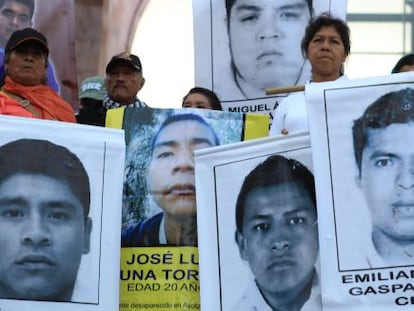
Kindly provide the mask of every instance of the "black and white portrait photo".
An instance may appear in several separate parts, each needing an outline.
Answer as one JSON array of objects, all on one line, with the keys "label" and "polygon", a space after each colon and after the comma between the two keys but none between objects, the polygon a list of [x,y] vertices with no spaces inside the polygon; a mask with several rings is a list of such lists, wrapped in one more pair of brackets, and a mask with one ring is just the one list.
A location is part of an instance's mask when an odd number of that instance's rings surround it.
[{"label": "black and white portrait photo", "polygon": [[412,73],[394,75],[332,83],[311,87],[305,91],[308,106],[315,172],[318,205],[324,207],[324,212],[319,214],[319,225],[322,273],[322,282],[326,291],[321,294],[330,302],[337,301],[339,305],[357,310],[363,310],[363,306],[356,308],[356,304],[364,303],[369,304],[377,310],[399,310],[398,297],[405,296],[403,292],[390,290],[395,286],[403,288],[410,285],[410,278],[402,277],[409,274],[414,264],[414,177],[413,173],[414,151],[411,140],[414,129],[414,89]]},{"label": "black and white portrait photo", "polygon": [[[2,116],[0,128],[3,134],[0,140],[0,246],[2,253],[0,260],[0,308],[11,310],[41,309],[46,310],[89,310],[107,310],[108,306],[118,306],[120,296],[103,294],[119,290],[119,273],[123,162],[117,164],[113,162],[124,158],[123,132],[117,130],[97,129],[59,122]],[[87,138],[80,138],[86,128],[89,132]],[[61,137],[70,130],[74,137]],[[111,189],[111,193],[106,194],[104,185]],[[119,208],[112,211],[117,203]]]},{"label": "black and white portrait photo", "polygon": [[[196,180],[213,181],[213,186],[204,186],[202,190],[203,196],[215,197],[216,204],[203,204],[200,208],[199,228],[200,236],[200,272],[206,279],[201,278],[202,292],[202,303],[206,303],[218,310],[271,310],[280,308],[286,310],[322,310],[321,303],[319,273],[319,251],[316,200],[309,143],[304,136],[293,136],[290,142],[288,138],[283,142],[276,138],[259,140],[254,144],[245,146],[239,144],[230,150],[222,150],[218,147],[216,152],[203,155],[201,151],[196,154],[196,169],[203,171],[211,170],[211,174],[200,174]],[[203,238],[204,230],[208,230],[210,234]],[[213,255],[205,254],[207,248]],[[215,240],[213,233],[217,231]]]},{"label": "black and white portrait photo", "polygon": [[90,247],[90,236],[93,223],[89,216],[90,204],[90,182],[87,172],[78,157],[66,148],[52,143],[46,140],[20,139],[4,145],[0,147],[0,247],[2,251],[0,262],[0,298],[60,301],[71,301],[82,255],[89,253]]}]

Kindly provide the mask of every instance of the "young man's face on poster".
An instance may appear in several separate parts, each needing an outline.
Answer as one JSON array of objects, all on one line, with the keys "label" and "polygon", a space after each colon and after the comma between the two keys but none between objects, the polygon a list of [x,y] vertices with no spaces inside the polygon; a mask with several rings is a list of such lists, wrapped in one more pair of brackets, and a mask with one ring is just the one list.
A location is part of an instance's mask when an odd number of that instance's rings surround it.
[{"label": "young man's face on poster", "polygon": [[404,240],[412,242],[414,239],[414,145],[411,140],[414,134],[414,122],[407,123],[394,123],[384,128],[374,129],[369,129],[367,135],[367,141],[363,150],[360,173],[357,182],[363,193],[371,213],[374,232],[379,231],[395,240],[403,242]]},{"label": "young man's face on poster", "polygon": [[289,182],[274,186],[253,188],[247,196],[246,203],[244,208],[243,233],[236,233],[238,246],[242,259],[248,262],[250,267],[261,290],[267,294],[278,293],[298,289],[308,282],[312,277],[318,252],[318,231],[316,223],[316,209],[306,189],[294,182]]},{"label": "young man's face on poster", "polygon": [[82,255],[89,252],[89,243],[91,227],[90,219],[85,222],[82,204],[65,182],[45,175],[16,174],[3,181],[0,185],[0,248],[2,252],[0,260],[0,296],[6,298],[63,301],[70,301],[73,289]]},{"label": "young man's face on poster", "polygon": [[171,216],[187,216],[196,214],[196,206],[195,183],[193,151],[197,149],[215,146],[216,142],[212,129],[206,125],[194,120],[180,120],[167,125],[158,135],[154,144],[153,152],[148,173],[148,182],[151,194],[156,202],[165,212]]},{"label": "young man's face on poster", "polygon": [[284,85],[291,85],[296,84],[304,64],[304,59],[300,46],[304,31],[311,17],[309,8],[306,0],[236,0],[231,10],[228,22],[228,27],[231,55],[238,76],[253,87],[262,89]]}]

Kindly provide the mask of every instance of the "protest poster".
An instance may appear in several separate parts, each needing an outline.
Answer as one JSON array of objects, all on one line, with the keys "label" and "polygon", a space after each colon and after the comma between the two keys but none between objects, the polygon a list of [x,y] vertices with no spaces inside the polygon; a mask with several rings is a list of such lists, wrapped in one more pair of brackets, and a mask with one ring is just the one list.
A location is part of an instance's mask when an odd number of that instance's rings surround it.
[{"label": "protest poster", "polygon": [[110,311],[119,307],[119,279],[122,188],[125,148],[123,131],[68,123],[6,116],[0,116],[0,223],[0,246],[2,253],[0,264],[0,310],[10,311],[31,310],[80,310]]},{"label": "protest poster", "polygon": [[285,309],[300,310],[322,310],[319,284],[318,236],[315,193],[313,180],[311,150],[308,132],[299,132],[288,136],[276,136],[195,151],[196,178],[198,213],[201,301],[202,310],[273,310],[283,305]]},{"label": "protest poster", "polygon": [[310,79],[310,66],[303,56],[300,45],[306,26],[310,18],[324,12],[329,12],[336,17],[345,19],[347,0],[310,0],[256,1],[248,0],[238,1],[210,0],[208,1],[193,1],[194,31],[195,59],[195,78],[196,84],[213,90],[219,97],[224,110],[235,112],[268,114],[272,122],[274,113],[279,103],[287,94],[283,94],[266,96],[265,89],[304,84]]},{"label": "protest poster", "polygon": [[199,267],[198,250],[196,194],[193,150],[242,141],[250,130],[264,130],[262,137],[267,135],[268,116],[262,115],[251,124],[248,115],[235,113],[202,109],[176,109],[122,108],[108,110],[107,126],[117,126],[125,129],[126,149],[126,162],[124,182],[121,246],[120,296],[120,310],[200,310],[199,291]]},{"label": "protest poster", "polygon": [[413,303],[414,239],[414,217],[412,168],[414,156],[412,139],[414,114],[414,76],[412,72],[378,77],[322,83],[310,83],[305,91],[309,120],[318,203],[321,263],[321,279],[324,310],[361,310],[392,311],[412,308]]}]

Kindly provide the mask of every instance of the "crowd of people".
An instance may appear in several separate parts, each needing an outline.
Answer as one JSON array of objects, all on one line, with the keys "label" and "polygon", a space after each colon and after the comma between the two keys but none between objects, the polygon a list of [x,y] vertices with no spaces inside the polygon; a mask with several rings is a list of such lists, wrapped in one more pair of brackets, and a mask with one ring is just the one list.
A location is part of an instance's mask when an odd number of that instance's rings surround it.
[{"label": "crowd of people", "polygon": [[[34,9],[34,0],[0,0],[0,27],[0,46],[0,77],[1,81],[0,104],[0,114],[22,116],[43,119],[48,119],[101,126],[105,126],[106,111],[111,108],[126,107],[147,107],[146,103],[138,99],[138,93],[145,84],[141,62],[138,56],[127,52],[122,52],[112,57],[105,68],[106,77],[90,76],[80,83],[79,92],[79,111],[75,112],[72,106],[59,96],[59,88],[52,63],[49,59],[49,49],[47,40],[43,34],[31,28]],[[311,67],[311,79],[306,83],[324,82],[347,78],[344,74],[344,63],[350,52],[350,30],[345,22],[326,13],[312,18],[312,1],[304,1],[304,5],[297,9],[298,20],[311,20],[306,29],[300,45],[302,55]],[[270,135],[286,134],[307,129],[307,116],[303,92],[289,94],[278,106],[270,130]],[[234,1],[226,1],[226,7],[229,20],[228,24],[233,68],[237,84],[246,93],[249,89],[249,80],[248,67],[244,71],[242,55],[250,53],[239,53],[237,35],[236,27],[238,19],[234,10],[240,5]],[[219,96],[212,90],[197,85],[188,91],[182,102],[182,108],[196,108],[218,110],[223,110]],[[414,54],[407,54],[399,60],[391,72],[395,73],[414,70]],[[269,82],[263,84],[268,87],[278,85],[295,84],[296,78],[291,81],[285,73],[286,83]],[[284,76],[278,73],[283,64],[279,64],[274,70],[275,77]],[[302,72],[303,63],[295,72]],[[253,76],[250,80],[261,81]],[[272,75],[266,72],[265,77]]]}]

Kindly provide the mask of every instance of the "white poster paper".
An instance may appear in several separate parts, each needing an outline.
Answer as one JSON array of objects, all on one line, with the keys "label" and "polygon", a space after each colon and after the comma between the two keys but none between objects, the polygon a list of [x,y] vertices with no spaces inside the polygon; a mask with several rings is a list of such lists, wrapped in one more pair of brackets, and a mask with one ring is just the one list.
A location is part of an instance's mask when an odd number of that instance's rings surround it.
[{"label": "white poster paper", "polygon": [[124,131],[62,122],[38,120],[16,117],[0,116],[0,215],[0,246],[2,253],[0,264],[0,310],[10,311],[31,310],[108,310],[117,310],[119,305],[119,278],[122,193],[125,148]]},{"label": "white poster paper", "polygon": [[[298,133],[285,137],[271,137],[195,151],[200,268],[201,302],[201,310],[271,310],[270,302],[274,309],[279,302],[299,304],[295,306],[291,305],[292,310],[296,309],[317,311],[321,308],[318,273],[319,267],[318,255],[316,209],[314,196],[312,202],[296,205],[296,198],[289,197],[290,191],[281,192],[279,187],[289,180],[289,186],[297,185],[298,180],[288,179],[292,171],[287,172],[284,168],[289,167],[305,176],[307,181],[312,180],[311,188],[305,181],[302,189],[308,189],[299,197],[305,200],[309,199],[313,182],[309,137],[306,133]],[[255,241],[249,229],[253,219],[255,232],[261,234],[261,242]],[[292,294],[296,290],[306,294],[302,295]],[[258,291],[267,292],[264,298]],[[294,165],[286,165],[284,161],[289,161]],[[250,175],[249,183],[244,179]],[[288,299],[286,293],[292,293]],[[245,193],[245,199],[240,199]]]},{"label": "white poster paper", "polygon": [[414,153],[412,139],[414,132],[414,73],[405,73],[366,79],[309,84],[305,91],[308,108],[318,203],[321,258],[322,296],[325,310],[374,310],[378,311],[409,310],[413,303],[414,277],[414,207],[413,169]]}]

